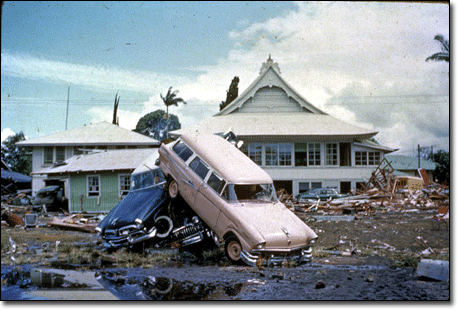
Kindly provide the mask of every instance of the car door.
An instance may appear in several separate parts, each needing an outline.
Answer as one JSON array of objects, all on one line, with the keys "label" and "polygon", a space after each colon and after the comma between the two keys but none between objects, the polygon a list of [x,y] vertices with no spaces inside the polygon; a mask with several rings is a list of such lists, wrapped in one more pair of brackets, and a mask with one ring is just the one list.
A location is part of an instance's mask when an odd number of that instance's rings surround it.
[{"label": "car door", "polygon": [[201,216],[207,224],[211,227],[213,231],[218,232],[220,231],[217,228],[218,224],[218,220],[221,212],[222,204],[222,199],[220,195],[226,183],[215,171],[211,171],[206,181],[202,184],[196,197],[196,207],[198,205],[202,212]]},{"label": "car door", "polygon": [[213,201],[208,199],[208,193],[210,189],[204,181],[206,177],[210,170],[210,168],[200,157],[196,156],[189,164],[189,169],[193,171],[194,174],[189,174],[191,178],[191,183],[195,190],[194,201],[193,207],[195,211],[205,222],[205,223],[211,227],[215,227],[219,213],[219,209],[215,209],[215,205]]}]

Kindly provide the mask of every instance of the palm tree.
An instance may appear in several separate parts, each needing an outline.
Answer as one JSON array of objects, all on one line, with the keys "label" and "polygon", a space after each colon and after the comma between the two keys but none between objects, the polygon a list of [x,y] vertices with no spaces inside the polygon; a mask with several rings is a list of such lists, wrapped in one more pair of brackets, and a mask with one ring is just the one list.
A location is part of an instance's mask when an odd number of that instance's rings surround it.
[{"label": "palm tree", "polygon": [[433,38],[441,43],[441,52],[436,53],[427,58],[426,59],[425,61],[433,60],[434,61],[444,61],[449,62],[449,54],[450,56],[449,49],[449,40],[447,40],[441,35],[437,35]]},{"label": "palm tree", "polygon": [[169,116],[168,113],[168,108],[173,105],[178,106],[178,103],[181,103],[186,104],[186,103],[182,98],[176,97],[178,92],[178,90],[172,92],[172,87],[170,87],[165,97],[161,96],[163,95],[161,93],[160,95],[166,107],[166,118],[167,120]]}]

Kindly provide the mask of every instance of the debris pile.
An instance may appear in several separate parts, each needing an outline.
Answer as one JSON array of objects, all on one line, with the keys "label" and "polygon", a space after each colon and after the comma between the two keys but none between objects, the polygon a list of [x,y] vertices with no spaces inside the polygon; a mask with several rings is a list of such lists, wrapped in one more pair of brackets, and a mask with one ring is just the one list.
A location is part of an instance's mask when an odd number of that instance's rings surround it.
[{"label": "debris pile", "polygon": [[299,213],[312,212],[316,212],[326,214],[333,214],[338,213],[349,214],[360,213],[371,214],[378,210],[382,211],[397,211],[434,210],[436,211],[442,208],[448,208],[450,204],[449,199],[449,188],[448,186],[430,182],[423,170],[419,170],[421,178],[408,176],[397,176],[393,174],[394,170],[386,160],[381,162],[377,169],[373,172],[369,181],[358,190],[353,192],[347,197],[337,199],[321,200],[317,200],[306,203],[300,203],[296,201],[292,201],[290,196],[283,191],[280,193],[279,198],[284,204],[292,210]]}]

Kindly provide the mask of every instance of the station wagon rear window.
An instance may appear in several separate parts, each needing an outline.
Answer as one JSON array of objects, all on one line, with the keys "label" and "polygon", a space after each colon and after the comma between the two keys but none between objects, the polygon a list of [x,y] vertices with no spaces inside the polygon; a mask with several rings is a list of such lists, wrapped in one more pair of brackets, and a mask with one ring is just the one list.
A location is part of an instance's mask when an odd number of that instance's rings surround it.
[{"label": "station wagon rear window", "polygon": [[206,176],[209,170],[209,169],[198,156],[194,160],[193,159],[189,165],[189,166],[200,178],[205,179]]},{"label": "station wagon rear window", "polygon": [[182,160],[186,162],[190,157],[193,153],[192,150],[183,143],[181,142],[177,142],[172,148],[175,152]]}]

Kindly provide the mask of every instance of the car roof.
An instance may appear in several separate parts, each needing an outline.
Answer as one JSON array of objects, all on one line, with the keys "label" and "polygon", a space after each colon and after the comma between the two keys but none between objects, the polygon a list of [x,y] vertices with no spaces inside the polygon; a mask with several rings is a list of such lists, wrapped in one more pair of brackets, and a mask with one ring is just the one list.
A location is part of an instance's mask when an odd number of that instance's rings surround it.
[{"label": "car roof", "polygon": [[241,151],[232,144],[221,137],[216,135],[202,134],[182,134],[181,139],[209,165],[228,182],[238,184],[261,184],[273,182],[270,176],[262,169]]}]

